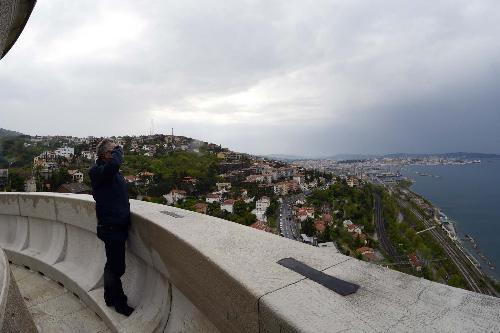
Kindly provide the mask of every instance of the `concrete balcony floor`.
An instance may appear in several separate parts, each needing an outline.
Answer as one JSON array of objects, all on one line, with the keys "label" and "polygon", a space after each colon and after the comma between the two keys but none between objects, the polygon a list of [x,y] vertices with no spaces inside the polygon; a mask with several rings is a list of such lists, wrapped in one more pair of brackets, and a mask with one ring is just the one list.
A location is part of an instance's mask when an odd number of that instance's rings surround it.
[{"label": "concrete balcony floor", "polygon": [[10,267],[27,307],[33,318],[37,327],[41,333],[70,332],[112,332],[107,327],[104,322],[77,297],[73,293],[57,283],[38,273],[21,266],[11,264]]}]

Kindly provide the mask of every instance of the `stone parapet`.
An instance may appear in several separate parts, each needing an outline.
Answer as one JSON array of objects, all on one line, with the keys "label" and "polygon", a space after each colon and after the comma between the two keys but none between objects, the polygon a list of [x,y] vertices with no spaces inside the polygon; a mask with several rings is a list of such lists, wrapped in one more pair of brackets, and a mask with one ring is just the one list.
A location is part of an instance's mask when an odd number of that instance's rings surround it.
[{"label": "stone parapet", "polygon": [[[500,331],[500,299],[427,281],[335,253],[325,252],[317,248],[213,217],[162,205],[131,200],[132,224],[127,249],[127,271],[123,278],[125,291],[136,310],[129,319],[118,315],[103,303],[102,275],[105,259],[103,244],[95,236],[96,216],[92,196],[48,193],[0,193],[0,243],[11,261],[43,273],[75,293],[116,332],[317,332],[356,331],[411,331],[423,329],[429,331]],[[293,257],[315,269],[359,285],[361,289],[348,296],[342,296],[276,263],[281,259]]]}]

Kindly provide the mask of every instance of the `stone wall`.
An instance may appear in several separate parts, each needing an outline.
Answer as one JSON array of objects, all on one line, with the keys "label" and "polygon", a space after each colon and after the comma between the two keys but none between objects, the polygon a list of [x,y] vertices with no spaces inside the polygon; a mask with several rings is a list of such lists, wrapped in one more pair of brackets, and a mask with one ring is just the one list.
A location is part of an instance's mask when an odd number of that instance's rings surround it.
[{"label": "stone wall", "polygon": [[[102,303],[102,272],[105,259],[102,244],[95,236],[96,221],[94,203],[90,196],[41,193],[0,193],[0,244],[12,261],[43,273],[73,291],[116,332],[307,332],[366,331],[499,331],[500,303],[499,299],[431,282],[351,258],[213,217],[166,206],[131,200],[132,226],[127,247],[127,271],[124,277],[124,287],[136,311],[129,319],[118,316]],[[278,264],[279,259],[293,257],[320,271],[359,285],[360,289],[354,294],[344,297]]]}]

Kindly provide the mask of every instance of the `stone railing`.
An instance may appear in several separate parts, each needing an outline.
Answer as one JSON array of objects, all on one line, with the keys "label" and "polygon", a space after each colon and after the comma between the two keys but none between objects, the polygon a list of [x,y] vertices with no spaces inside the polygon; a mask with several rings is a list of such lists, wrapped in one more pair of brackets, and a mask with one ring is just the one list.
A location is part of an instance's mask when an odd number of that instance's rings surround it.
[{"label": "stone railing", "polygon": [[[212,217],[161,205],[131,200],[132,224],[127,249],[127,270],[123,278],[125,291],[136,310],[128,319],[119,315],[103,303],[102,276],[105,256],[102,242],[95,235],[96,220],[93,200],[91,196],[45,193],[0,193],[0,244],[11,261],[42,273],[74,292],[116,332],[332,332],[345,330],[360,331],[499,331],[500,303],[499,299],[427,281],[338,254]],[[355,294],[342,296],[303,276],[278,264],[279,259],[293,257],[317,270],[361,286]]]}]

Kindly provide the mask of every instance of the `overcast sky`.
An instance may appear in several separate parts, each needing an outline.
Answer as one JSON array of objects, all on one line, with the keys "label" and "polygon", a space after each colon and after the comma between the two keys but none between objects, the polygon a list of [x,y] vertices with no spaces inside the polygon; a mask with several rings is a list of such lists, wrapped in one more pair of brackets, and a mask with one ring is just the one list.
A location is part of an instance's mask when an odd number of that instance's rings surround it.
[{"label": "overcast sky", "polygon": [[173,126],[175,133],[221,144],[238,151],[253,153],[281,153],[308,156],[343,153],[432,152],[461,151],[500,152],[500,1],[441,0],[423,1],[300,0],[226,1],[93,1],[42,0],[38,2],[27,26],[17,43],[0,64],[0,127],[32,134],[90,135],[99,136],[149,133],[153,118],[155,132],[168,133]]}]

